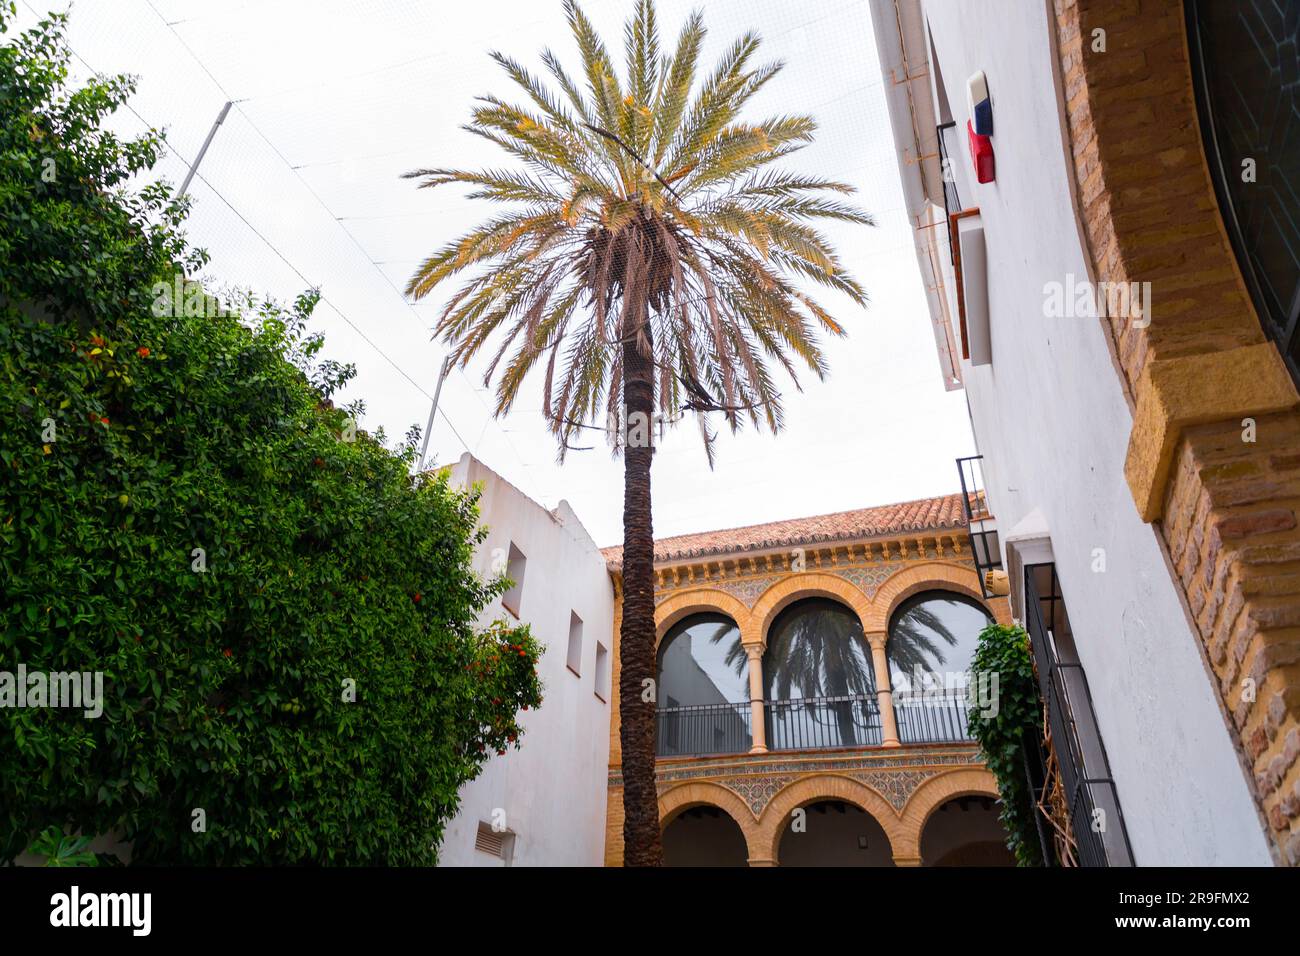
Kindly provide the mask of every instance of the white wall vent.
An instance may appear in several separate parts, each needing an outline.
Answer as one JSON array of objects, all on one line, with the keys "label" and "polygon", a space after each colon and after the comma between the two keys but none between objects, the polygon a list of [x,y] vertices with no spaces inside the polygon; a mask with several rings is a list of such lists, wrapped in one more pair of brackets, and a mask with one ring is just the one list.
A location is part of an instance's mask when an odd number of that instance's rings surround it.
[{"label": "white wall vent", "polygon": [[513,852],[515,834],[507,830],[494,830],[489,823],[479,822],[475,842],[475,850],[484,853],[502,860],[505,866],[510,866]]}]

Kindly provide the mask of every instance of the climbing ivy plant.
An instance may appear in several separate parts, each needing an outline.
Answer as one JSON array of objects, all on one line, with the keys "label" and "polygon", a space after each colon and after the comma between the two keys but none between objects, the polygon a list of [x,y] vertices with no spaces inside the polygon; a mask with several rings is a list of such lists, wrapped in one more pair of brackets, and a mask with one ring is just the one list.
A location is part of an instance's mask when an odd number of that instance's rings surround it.
[{"label": "climbing ivy plant", "polygon": [[992,624],[981,632],[973,662],[974,674],[991,687],[993,674],[997,676],[997,694],[992,706],[971,706],[968,730],[979,743],[986,763],[996,779],[1001,799],[1000,820],[1008,835],[1008,846],[1020,866],[1041,866],[1043,861],[1034,819],[1035,807],[1025,771],[1025,747],[1035,745],[1042,731],[1043,713],[1027,635],[1022,627]]}]

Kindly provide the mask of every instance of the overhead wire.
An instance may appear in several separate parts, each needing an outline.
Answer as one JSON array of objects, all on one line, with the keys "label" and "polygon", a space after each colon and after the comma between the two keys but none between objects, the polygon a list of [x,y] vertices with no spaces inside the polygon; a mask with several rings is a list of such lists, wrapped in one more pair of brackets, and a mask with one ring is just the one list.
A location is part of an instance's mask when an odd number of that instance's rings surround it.
[{"label": "overhead wire", "polygon": [[[285,152],[270,139],[253,118],[247,103],[283,95],[294,90],[283,90],[269,93],[254,93],[241,97],[225,97],[239,107],[240,116],[276,157],[290,169],[313,200],[335,221],[354,247],[365,256],[366,262],[379,273],[384,282],[403,302],[404,306],[422,327],[427,326],[381,265],[405,260],[373,257],[345,222],[387,218],[383,216],[337,216],[318,192],[302,174],[301,169],[349,162],[356,157],[319,161],[291,162]],[[217,197],[226,209],[265,246],[272,251],[277,260],[308,285],[315,286],[285,253],[200,171],[195,178]],[[360,328],[336,302],[322,295],[322,300],[372,349],[425,398],[432,401],[430,393]],[[211,82],[225,94],[225,87],[175,28],[194,17],[168,21],[152,0],[145,1],[161,22],[174,36]],[[328,82],[344,81],[403,68],[418,62],[437,59],[436,55],[411,58],[350,76],[330,75]],[[825,20],[856,4],[846,5],[777,33],[768,33],[768,37],[791,33],[819,20]],[[825,101],[825,105],[882,86],[880,81],[854,88]],[[471,452],[471,447],[443,408],[439,414],[464,449]],[[523,466],[530,468],[508,436],[514,431],[497,425],[499,431]],[[130,110],[147,129],[157,129],[131,105]],[[486,415],[475,446],[482,442],[492,417]],[[404,150],[388,153],[375,153],[370,156],[399,155]],[[480,391],[471,384],[471,388],[482,405]],[[78,54],[78,58],[91,72],[96,71]],[[177,150],[171,150],[180,161],[186,160]],[[300,89],[317,89],[320,84],[314,84]],[[24,0],[24,5],[35,14],[31,4]],[[458,369],[462,377],[468,379],[463,369]]]},{"label": "overhead wire", "polygon": [[[334,212],[277,145],[267,136],[243,107],[244,100],[232,98],[224,86],[179,33],[165,18],[152,0],[144,0],[147,5],[174,36],[184,49],[227,100],[234,104],[253,131],[294,175],[312,198],[336,224],[351,243],[397,297],[414,321],[423,328],[427,327],[405,295],[392,281],[354,234]],[[492,420],[491,414],[478,391],[468,379],[463,369],[458,366],[457,370],[486,412],[483,432]],[[444,409],[438,408],[439,413],[468,452],[474,452],[452,424]],[[514,455],[525,469],[531,469],[507,435],[498,427]],[[432,403],[433,397],[424,392]]]},{"label": "overhead wire", "polygon": [[[223,194],[197,170],[194,177],[201,182],[287,267],[310,288],[318,288],[319,284],[312,281]],[[335,303],[322,293],[320,298],[378,354],[415,388],[432,402],[433,396],[384,351]],[[129,102],[125,106],[147,130],[159,130]],[[443,419],[466,451],[470,451],[470,447],[444,411]],[[74,49],[69,45],[69,50],[92,75],[99,75],[99,71]],[[169,145],[169,150],[187,166],[191,165],[180,152]],[[27,0],[23,0],[24,5],[35,16],[41,16]]]}]

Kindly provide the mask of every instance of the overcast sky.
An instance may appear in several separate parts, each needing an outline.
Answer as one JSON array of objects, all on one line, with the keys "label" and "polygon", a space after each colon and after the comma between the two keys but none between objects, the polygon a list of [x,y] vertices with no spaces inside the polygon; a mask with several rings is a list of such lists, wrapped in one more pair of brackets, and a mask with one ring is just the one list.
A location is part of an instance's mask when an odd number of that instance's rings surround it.
[{"label": "overcast sky", "polygon": [[[191,241],[212,253],[206,277],[288,299],[310,284],[323,289],[315,327],[325,332],[327,356],[356,363],[359,373],[340,400],[365,399],[364,429],[383,426],[392,440],[426,421],[443,346],[429,334],[443,294],[412,306],[398,293],[421,258],[493,212],[455,187],[419,191],[399,174],[418,166],[502,166],[509,158],[462,130],[476,95],[491,93],[515,100],[514,86],[486,55],[496,48],[540,69],[539,52],[548,45],[570,64],[577,58],[558,0],[79,0],[72,9],[70,45],[95,71],[139,76],[134,108],[151,125],[167,128],[171,152],[157,172],[178,185],[225,100],[236,100],[190,189],[196,201],[188,229]],[[820,293],[849,336],[825,343],[832,374],[823,383],[804,375],[802,394],[785,385],[786,429],[781,435],[720,432],[715,468],[710,472],[692,418],[660,445],[652,470],[656,537],[850,509],[950,492],[958,488],[954,458],[974,452],[963,392],[944,392],[902,197],[868,10],[864,0],[659,0],[662,41],[669,49],[688,10],[702,7],[709,33],[702,62],[708,67],[743,30],[760,32],[765,58],[786,60],[786,69],[753,102],[747,118],[809,112],[820,124],[816,142],[786,162],[794,168],[851,182],[879,226],[829,228],[843,261],[871,293],[869,308]],[[567,498],[599,545],[621,544],[622,466],[602,445],[556,464],[555,446],[540,413],[540,383],[527,383],[512,415],[492,418],[493,393],[472,370],[448,378],[430,447],[442,464],[468,450],[548,508]],[[584,5],[621,65],[622,28],[631,0],[590,0]],[[32,10],[65,9],[20,0],[20,26],[32,22]],[[141,120],[126,112],[119,128],[138,132]]]}]

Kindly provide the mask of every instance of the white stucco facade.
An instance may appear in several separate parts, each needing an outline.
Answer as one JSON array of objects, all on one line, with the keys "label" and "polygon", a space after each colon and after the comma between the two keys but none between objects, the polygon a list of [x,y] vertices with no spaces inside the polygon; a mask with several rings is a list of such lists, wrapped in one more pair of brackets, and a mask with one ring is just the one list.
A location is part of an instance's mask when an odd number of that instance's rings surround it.
[{"label": "white stucco facade", "polygon": [[[1267,865],[1272,862],[1260,820],[1203,661],[1199,644],[1155,529],[1140,518],[1122,472],[1133,418],[1101,319],[1091,316],[1051,317],[1045,307],[1045,284],[1090,281],[1089,268],[1074,202],[1049,0],[898,0],[871,0],[908,214],[913,217],[931,314],[916,321],[934,321],[944,379],[964,383],[990,505],[998,523],[1018,614],[1015,554],[1006,554],[1008,536],[1054,560],[1137,865]],[[977,366],[962,360],[954,270],[950,258],[935,126],[949,119],[956,124],[945,139],[961,207],[977,207],[985,242],[991,363]],[[996,179],[977,184],[967,147],[967,76],[984,71],[993,103]],[[1159,322],[1158,298],[1151,317]]]},{"label": "white stucco facade", "polygon": [[[544,700],[539,710],[521,714],[522,748],[491,757],[478,778],[461,788],[461,809],[446,829],[439,853],[441,866],[503,866],[504,858],[475,849],[479,825],[504,820],[511,866],[600,866],[603,861],[610,717],[609,660],[597,674],[597,647],[612,653],[613,592],[605,560],[566,501],[549,512],[467,453],[451,470],[454,486],[482,483],[481,524],[489,530],[475,557],[481,574],[491,577],[494,559],[502,568],[513,547],[526,558],[517,611],[544,649],[539,664]],[[567,664],[572,615],[582,621],[580,662],[576,674]],[[482,615],[483,622],[512,615],[498,598]]]}]

